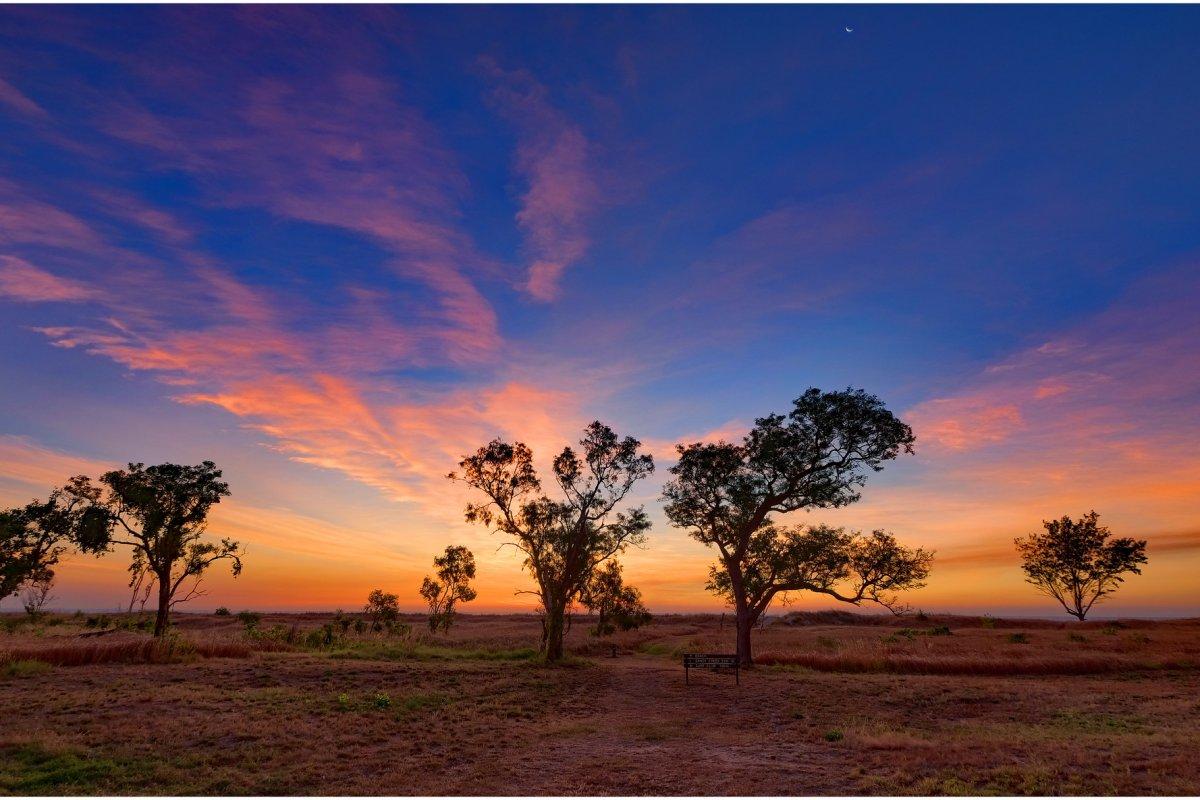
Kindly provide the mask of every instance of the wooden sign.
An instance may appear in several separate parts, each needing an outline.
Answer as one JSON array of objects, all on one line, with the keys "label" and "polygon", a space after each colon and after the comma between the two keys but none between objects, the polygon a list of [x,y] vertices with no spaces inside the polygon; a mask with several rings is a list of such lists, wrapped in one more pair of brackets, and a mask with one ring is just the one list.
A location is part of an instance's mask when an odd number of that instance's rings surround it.
[{"label": "wooden sign", "polygon": [[683,664],[685,668],[685,683],[690,683],[690,668],[705,669],[716,672],[732,670],[735,675],[735,682],[740,685],[740,663],[737,654],[714,654],[684,653],[683,658]]}]

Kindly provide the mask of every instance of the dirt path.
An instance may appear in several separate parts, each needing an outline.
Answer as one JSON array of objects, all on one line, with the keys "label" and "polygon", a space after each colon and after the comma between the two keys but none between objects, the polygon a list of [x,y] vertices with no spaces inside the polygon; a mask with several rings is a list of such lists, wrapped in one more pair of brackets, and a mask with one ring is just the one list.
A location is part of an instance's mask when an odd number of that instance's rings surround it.
[{"label": "dirt path", "polygon": [[693,673],[691,684],[685,686],[682,666],[659,657],[632,655],[613,660],[601,659],[601,669],[588,671],[593,682],[586,706],[552,724],[534,758],[524,751],[526,767],[487,790],[511,794],[780,794],[816,794],[846,791],[850,786],[835,775],[835,756],[825,747],[789,735],[792,720],[786,703],[780,703],[780,682],[763,673],[744,674],[740,687],[731,675]]}]

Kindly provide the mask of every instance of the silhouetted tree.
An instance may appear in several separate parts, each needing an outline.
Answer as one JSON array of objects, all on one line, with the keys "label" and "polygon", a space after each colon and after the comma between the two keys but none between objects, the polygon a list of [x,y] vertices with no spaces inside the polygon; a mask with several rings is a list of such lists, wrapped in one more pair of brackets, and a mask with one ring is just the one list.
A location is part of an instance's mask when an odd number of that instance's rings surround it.
[{"label": "silhouetted tree", "polygon": [[618,630],[628,631],[649,623],[653,617],[643,603],[640,591],[634,587],[624,583],[621,564],[611,559],[602,567],[596,570],[580,594],[579,602],[597,616],[597,623],[591,633],[596,636],[607,636]]},{"label": "silhouetted tree", "polygon": [[35,500],[24,506],[0,511],[0,601],[14,594],[24,585],[52,581],[54,576],[53,568],[65,552],[72,548],[91,553],[100,553],[106,548],[108,515],[93,506],[100,493],[86,479],[77,477],[72,479],[65,487],[53,489],[45,502]]},{"label": "silhouetted tree", "polygon": [[25,583],[21,590],[21,598],[24,609],[31,618],[40,616],[47,603],[52,599],[51,592],[53,588],[55,577],[53,571],[47,570],[34,576]]},{"label": "silhouetted tree", "polygon": [[470,550],[464,546],[448,546],[442,556],[434,557],[437,581],[426,575],[420,589],[420,595],[428,602],[429,612],[428,624],[431,632],[448,631],[454,620],[456,603],[469,602],[476,598],[477,593],[469,584],[475,577],[476,569],[474,557]]},{"label": "silhouetted tree", "polygon": [[1140,565],[1147,563],[1146,541],[1126,537],[1113,539],[1108,528],[1098,524],[1098,514],[1094,510],[1075,521],[1066,515],[1059,520],[1044,521],[1045,532],[1032,534],[1015,540],[1027,581],[1058,601],[1069,614],[1083,621],[1093,605],[1114,592],[1124,580],[1123,573],[1141,574]]},{"label": "silhouetted tree", "polygon": [[381,589],[374,589],[369,594],[367,603],[364,609],[364,613],[371,621],[373,630],[378,632],[386,628],[390,630],[399,619],[398,595],[391,593],[386,593]]},{"label": "silhouetted tree", "polygon": [[[131,586],[145,588],[147,580],[157,587],[158,602],[154,636],[162,636],[168,628],[170,611],[175,605],[206,594],[199,588],[204,571],[216,561],[229,560],[234,577],[241,573],[242,561],[238,543],[226,538],[217,543],[202,541],[211,507],[230,494],[227,483],[221,480],[222,472],[209,460],[197,465],[160,464],[147,467],[141,463],[129,463],[126,469],[107,472],[99,478],[100,487],[94,487],[85,476],[74,479],[90,494],[93,510],[104,515],[106,522],[106,546],[118,544],[132,547]],[[190,584],[181,595],[180,591],[189,580]]]},{"label": "silhouetted tree", "polygon": [[623,513],[616,510],[637,481],[653,472],[652,456],[639,453],[640,443],[632,437],[621,439],[607,426],[597,421],[589,424],[580,442],[581,454],[567,446],[553,461],[553,472],[564,499],[557,502],[542,494],[529,447],[521,443],[509,444],[496,439],[461,461],[462,474],[450,473],[449,478],[462,481],[486,495],[487,502],[467,505],[466,518],[514,537],[511,543],[525,555],[524,564],[536,581],[543,614],[543,655],[549,662],[562,659],[565,614],[600,564],[634,544],[642,544],[651,525],[641,506]]},{"label": "silhouetted tree", "polygon": [[[776,596],[792,591],[807,590],[826,594],[842,602],[857,604],[865,600],[875,602],[897,613],[908,608],[899,604],[898,591],[921,588],[930,570],[932,554],[920,548],[911,549],[901,546],[890,533],[878,529],[866,535],[820,525],[807,527],[781,528],[766,523],[752,534],[742,566],[742,581],[751,620],[758,621]],[[724,598],[732,605],[737,605],[729,571],[719,564],[710,568],[710,581],[706,588]]]},{"label": "silhouetted tree", "polygon": [[806,509],[842,507],[858,500],[868,471],[881,471],[884,462],[913,451],[914,438],[911,428],[893,415],[877,397],[855,389],[826,393],[812,387],[794,401],[791,412],[759,418],[740,444],[727,443],[678,445],[679,459],[664,490],[666,516],[674,525],[688,530],[694,538],[717,549],[720,560],[709,588],[727,597],[735,609],[737,652],[743,665],[752,665],[750,631],[773,597],[783,592],[809,590],[855,605],[865,600],[889,604],[892,592],[919,587],[929,571],[930,553],[903,548],[882,531],[865,539],[826,529],[783,531],[774,529],[769,515]]}]

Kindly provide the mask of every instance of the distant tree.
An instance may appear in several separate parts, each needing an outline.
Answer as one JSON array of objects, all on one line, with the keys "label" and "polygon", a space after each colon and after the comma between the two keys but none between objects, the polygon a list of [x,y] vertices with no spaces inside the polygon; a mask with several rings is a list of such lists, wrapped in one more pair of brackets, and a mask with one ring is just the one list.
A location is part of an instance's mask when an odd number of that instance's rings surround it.
[{"label": "distant tree", "polygon": [[398,620],[400,613],[397,594],[386,593],[381,589],[374,589],[369,594],[367,603],[364,609],[364,613],[371,621],[373,630],[380,631],[386,628],[390,630]]},{"label": "distant tree", "polygon": [[804,590],[821,593],[852,604],[870,601],[890,605],[896,592],[921,586],[928,572],[932,555],[924,551],[906,549],[882,531],[864,539],[823,528],[806,531],[776,529],[769,516],[805,509],[842,507],[857,501],[868,471],[879,471],[900,453],[912,453],[915,439],[911,428],[893,415],[877,397],[855,389],[825,393],[812,387],[794,401],[791,412],[759,418],[740,444],[727,443],[678,445],[679,459],[664,490],[666,515],[673,525],[689,530],[694,538],[718,550],[719,560],[709,588],[729,599],[735,610],[737,653],[743,665],[752,665],[751,630],[771,601],[779,593]]},{"label": "distant tree", "polygon": [[541,484],[532,463],[532,454],[527,445],[494,440],[460,462],[462,473],[448,475],[487,495],[484,503],[467,505],[466,520],[480,523],[513,537],[511,544],[525,555],[524,564],[535,580],[543,614],[542,652],[547,662],[562,659],[566,614],[598,566],[630,545],[642,544],[651,525],[641,506],[621,513],[616,510],[638,480],[654,472],[652,456],[640,453],[640,443],[632,437],[621,439],[607,426],[597,421],[588,425],[580,442],[581,454],[567,446],[553,461],[553,474],[564,498],[558,502],[541,493]]},{"label": "distant tree", "polygon": [[611,559],[602,567],[596,570],[580,594],[580,603],[597,616],[597,623],[591,633],[596,636],[607,636],[618,630],[628,631],[649,623],[653,617],[643,603],[640,591],[634,587],[624,583],[621,564]]},{"label": "distant tree", "polygon": [[428,623],[431,632],[448,631],[454,620],[456,603],[473,601],[478,594],[469,584],[475,577],[476,569],[474,557],[470,550],[464,546],[448,546],[442,556],[435,557],[436,580],[426,575],[420,589],[420,594],[427,602],[429,609]]},{"label": "distant tree", "polygon": [[24,506],[0,511],[0,601],[16,593],[25,585],[53,581],[53,569],[64,553],[73,548],[90,553],[101,553],[106,545],[107,515],[93,508],[99,492],[82,478],[74,478],[65,487],[53,489],[45,502],[35,500]]},{"label": "distant tree", "polygon": [[1114,592],[1123,582],[1125,573],[1141,574],[1140,565],[1147,563],[1146,541],[1129,538],[1112,538],[1109,529],[1098,524],[1098,514],[1094,510],[1075,521],[1067,515],[1058,520],[1044,521],[1045,531],[1014,540],[1027,581],[1059,602],[1068,613],[1083,622],[1093,605]]},{"label": "distant tree", "polygon": [[48,570],[34,576],[23,585],[21,592],[22,603],[25,611],[31,617],[37,617],[41,615],[46,605],[51,599],[55,576],[52,571]]},{"label": "distant tree", "polygon": [[[235,578],[242,570],[241,552],[237,542],[226,538],[217,543],[202,541],[211,507],[230,494],[227,483],[221,480],[222,472],[209,460],[195,466],[164,464],[147,467],[141,463],[129,463],[126,469],[107,472],[101,476],[98,488],[82,475],[74,480],[91,498],[91,509],[105,520],[105,546],[124,545],[132,547],[131,582],[135,595],[156,586],[158,602],[154,636],[162,636],[168,628],[170,611],[175,605],[206,594],[200,587],[204,572],[216,561],[229,560]],[[191,584],[181,593],[185,583]]]}]

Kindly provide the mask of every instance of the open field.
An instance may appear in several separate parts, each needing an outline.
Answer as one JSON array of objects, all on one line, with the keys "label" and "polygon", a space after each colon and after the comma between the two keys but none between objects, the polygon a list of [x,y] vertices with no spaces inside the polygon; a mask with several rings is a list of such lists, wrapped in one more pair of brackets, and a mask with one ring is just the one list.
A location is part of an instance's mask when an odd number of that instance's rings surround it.
[{"label": "open field", "polygon": [[777,620],[755,634],[759,665],[735,686],[732,676],[700,673],[686,687],[678,655],[687,650],[729,650],[732,633],[718,616],[663,616],[646,629],[616,636],[618,658],[578,620],[568,637],[569,663],[550,669],[533,658],[539,630],[532,616],[464,616],[449,636],[432,639],[413,616],[409,633],[324,635],[330,615],[265,615],[250,636],[239,618],[180,614],[174,639],[156,647],[137,629],[111,631],[111,621],[66,616],[31,628],[9,614],[0,646],[0,792],[15,794],[105,793],[242,794],[940,794],[969,793],[1200,794],[1200,620],[1077,624],[954,617],[858,618],[843,614],[806,614]]}]

